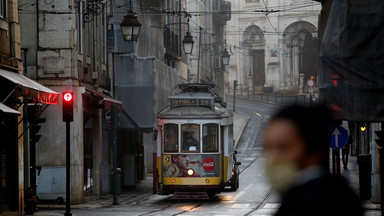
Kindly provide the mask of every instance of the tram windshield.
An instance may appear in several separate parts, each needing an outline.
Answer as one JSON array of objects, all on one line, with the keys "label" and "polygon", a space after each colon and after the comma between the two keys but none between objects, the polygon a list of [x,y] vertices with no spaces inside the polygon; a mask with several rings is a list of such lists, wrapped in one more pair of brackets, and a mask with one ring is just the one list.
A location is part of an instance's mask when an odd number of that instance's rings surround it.
[{"label": "tram windshield", "polygon": [[203,153],[210,152],[218,152],[218,125],[216,124],[206,124],[204,125],[203,126]]},{"label": "tram windshield", "polygon": [[166,124],[165,127],[165,149],[164,147],[165,152],[178,152],[178,125],[176,124]]},{"label": "tram windshield", "polygon": [[182,140],[182,152],[200,152],[200,141],[199,143],[200,137],[200,125],[196,124],[184,124],[181,126]]}]

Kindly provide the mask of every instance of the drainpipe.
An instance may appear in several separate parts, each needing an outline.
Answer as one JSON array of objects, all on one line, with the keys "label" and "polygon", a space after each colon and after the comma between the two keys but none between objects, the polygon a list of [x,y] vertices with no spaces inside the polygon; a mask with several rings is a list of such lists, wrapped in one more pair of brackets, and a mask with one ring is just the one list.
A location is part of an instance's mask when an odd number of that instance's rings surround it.
[{"label": "drainpipe", "polygon": [[39,77],[38,72],[38,67],[39,69],[38,63],[39,55],[38,50],[39,52],[39,0],[37,0],[35,1],[36,11],[36,54],[35,56],[36,60],[35,58],[36,64],[36,81],[38,82]]}]

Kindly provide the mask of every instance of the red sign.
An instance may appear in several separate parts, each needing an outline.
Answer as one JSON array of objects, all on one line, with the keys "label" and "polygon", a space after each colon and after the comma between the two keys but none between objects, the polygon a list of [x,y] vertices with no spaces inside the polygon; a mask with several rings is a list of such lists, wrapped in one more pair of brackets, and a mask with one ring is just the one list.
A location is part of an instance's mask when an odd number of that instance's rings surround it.
[{"label": "red sign", "polygon": [[203,166],[204,170],[206,170],[208,172],[212,171],[214,169],[215,165],[215,163],[213,159],[209,157],[207,157],[203,162]]},{"label": "red sign", "polygon": [[73,97],[71,93],[65,93],[63,97],[65,101],[71,101]]}]

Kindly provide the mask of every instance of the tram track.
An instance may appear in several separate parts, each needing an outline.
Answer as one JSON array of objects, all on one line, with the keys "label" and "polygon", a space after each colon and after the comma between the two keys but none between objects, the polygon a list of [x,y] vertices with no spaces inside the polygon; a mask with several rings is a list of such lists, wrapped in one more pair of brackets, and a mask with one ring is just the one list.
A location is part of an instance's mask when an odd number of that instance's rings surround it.
[{"label": "tram track", "polygon": [[[252,129],[253,130],[247,133],[251,134],[255,134],[254,135],[247,144],[247,145],[243,154],[241,155],[244,157],[250,157],[255,149],[255,145],[259,137],[260,131],[265,119],[265,115],[263,115],[253,110],[244,107],[240,108],[241,112],[245,113],[250,116],[251,116],[251,118],[254,122],[248,128],[248,130]],[[251,214],[262,207],[271,194],[272,193],[272,189],[270,186],[267,191],[264,195],[261,201],[257,203],[258,204],[243,216],[247,216]],[[256,156],[240,171],[239,175],[240,175],[259,159],[260,157]],[[259,120],[258,122],[256,119],[257,117]]]},{"label": "tram track", "polygon": [[[143,214],[138,215],[141,216],[149,215],[153,214],[157,212],[161,212],[174,206],[182,202],[182,200],[175,200],[175,201],[159,209],[150,211]],[[198,208],[206,202],[202,201],[196,204],[192,204],[194,205],[190,207],[189,208],[176,213],[174,214],[170,214],[174,216],[183,214],[187,212],[190,212]]]},{"label": "tram track", "polygon": [[244,216],[248,216],[249,215],[257,210],[263,205],[270,195],[272,191],[272,188],[269,188],[267,192],[264,196],[262,200],[253,208],[250,210],[252,211],[250,211],[245,214],[244,215]]}]

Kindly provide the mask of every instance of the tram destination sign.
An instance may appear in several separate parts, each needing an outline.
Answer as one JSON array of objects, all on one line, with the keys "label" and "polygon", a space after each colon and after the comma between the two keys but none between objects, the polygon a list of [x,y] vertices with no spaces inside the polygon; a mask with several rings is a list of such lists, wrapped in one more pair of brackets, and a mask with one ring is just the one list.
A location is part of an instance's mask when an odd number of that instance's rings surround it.
[{"label": "tram destination sign", "polygon": [[183,98],[185,99],[171,99],[171,105],[172,107],[179,106],[211,106],[213,105],[211,100],[209,99],[187,99]]}]

